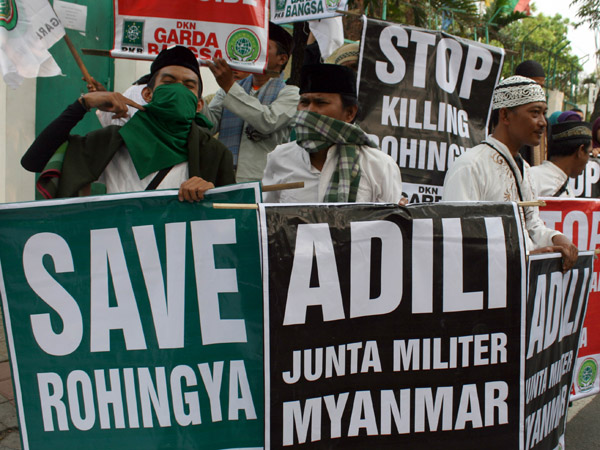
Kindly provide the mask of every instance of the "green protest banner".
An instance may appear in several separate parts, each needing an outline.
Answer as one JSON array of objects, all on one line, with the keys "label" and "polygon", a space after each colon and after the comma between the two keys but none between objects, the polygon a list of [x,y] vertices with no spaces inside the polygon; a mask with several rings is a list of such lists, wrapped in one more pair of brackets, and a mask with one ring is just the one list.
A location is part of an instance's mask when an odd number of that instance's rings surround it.
[{"label": "green protest banner", "polygon": [[256,210],[213,210],[212,203],[256,203],[260,193],[257,183],[214,189],[203,203],[180,203],[174,190],[0,206],[0,289],[23,445],[24,449],[108,448],[113,449],[222,449],[263,447],[264,424],[263,331],[262,291]]}]

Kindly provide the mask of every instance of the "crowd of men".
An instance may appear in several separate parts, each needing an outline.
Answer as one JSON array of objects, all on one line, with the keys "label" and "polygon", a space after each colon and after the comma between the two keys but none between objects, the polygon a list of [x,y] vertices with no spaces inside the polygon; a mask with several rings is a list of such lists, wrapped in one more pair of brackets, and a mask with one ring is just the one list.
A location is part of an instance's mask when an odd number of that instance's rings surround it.
[{"label": "crowd of men", "polygon": [[[179,189],[179,200],[199,201],[210,188],[239,182],[261,180],[266,185],[303,181],[304,188],[265,193],[265,202],[381,202],[403,204],[401,172],[395,161],[379,149],[354,121],[358,108],[355,72],[351,69],[358,51],[354,45],[339,52],[339,64],[327,64],[309,59],[302,69],[300,88],[286,84],[283,73],[292,52],[292,37],[281,27],[270,23],[267,67],[264,74],[239,75],[230,68],[225,60],[218,58],[208,64],[220,88],[208,105],[202,100],[202,80],[197,59],[187,48],[178,46],[162,51],[152,64],[149,76],[137,82],[128,95],[103,90],[101,86],[93,85],[41,133],[21,159],[26,170],[43,173],[37,187],[48,197],[66,197],[88,194],[96,181],[102,182],[108,193],[129,192],[157,189]],[[547,130],[543,69],[534,62],[526,62],[517,70],[518,74],[500,82],[493,93],[491,131],[485,141],[461,155],[446,174],[443,201],[531,201],[540,196],[573,196],[567,180],[581,173],[589,157],[592,141],[597,142],[600,122],[593,125],[566,116]],[[522,207],[521,212],[529,252],[561,251],[565,270],[573,266],[578,250],[564,235],[545,226],[536,207]],[[103,128],[83,136],[70,135],[72,128],[93,108],[98,109]],[[547,132],[548,160],[533,168],[520,156],[543,141]]]}]

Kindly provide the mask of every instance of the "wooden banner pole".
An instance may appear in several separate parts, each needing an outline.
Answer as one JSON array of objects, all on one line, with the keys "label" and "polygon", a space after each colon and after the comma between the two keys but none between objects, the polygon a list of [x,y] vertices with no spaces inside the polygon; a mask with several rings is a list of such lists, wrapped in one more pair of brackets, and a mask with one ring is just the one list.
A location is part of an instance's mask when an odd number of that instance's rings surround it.
[{"label": "wooden banner pole", "polygon": [[542,207],[546,206],[546,203],[544,201],[540,200],[536,201],[527,201],[517,202],[517,205],[520,207]]},{"label": "wooden banner pole", "polygon": [[270,185],[263,185],[262,187],[262,191],[264,192],[268,192],[284,190],[295,189],[303,188],[304,186],[304,182],[292,182],[290,183],[286,183]]},{"label": "wooden banner pole", "polygon": [[83,75],[85,81],[89,84],[93,84],[91,75],[90,75],[77,50],[69,37],[65,31],[64,39],[80,70]]}]

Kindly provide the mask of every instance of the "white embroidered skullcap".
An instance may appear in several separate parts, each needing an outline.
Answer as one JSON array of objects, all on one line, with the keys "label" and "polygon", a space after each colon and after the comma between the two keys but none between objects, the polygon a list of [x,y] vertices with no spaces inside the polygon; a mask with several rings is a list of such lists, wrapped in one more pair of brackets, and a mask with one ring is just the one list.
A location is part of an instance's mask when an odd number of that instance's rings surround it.
[{"label": "white embroidered skullcap", "polygon": [[540,85],[531,79],[521,76],[516,75],[505,79],[498,84],[495,89],[493,95],[492,109],[509,108],[518,106],[534,102],[546,102],[546,98],[544,90]]}]

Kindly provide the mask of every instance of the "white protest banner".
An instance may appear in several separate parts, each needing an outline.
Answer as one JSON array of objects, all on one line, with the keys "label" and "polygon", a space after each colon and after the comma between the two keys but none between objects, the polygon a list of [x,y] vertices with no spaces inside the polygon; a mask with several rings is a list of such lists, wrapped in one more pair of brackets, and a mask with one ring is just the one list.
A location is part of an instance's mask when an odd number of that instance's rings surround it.
[{"label": "white protest banner", "polygon": [[0,69],[7,85],[13,88],[19,87],[24,78],[49,77],[61,74],[61,70],[47,50],[66,34],[63,27],[53,10],[48,0],[5,0],[0,2]]},{"label": "white protest banner", "polygon": [[271,0],[271,21],[275,23],[288,23],[298,21],[308,21],[332,17],[339,15],[336,10],[345,10],[347,5],[347,0]]},{"label": "white protest banner", "polygon": [[190,0],[175,0],[170,2],[141,0],[114,0],[115,29],[114,33],[114,46],[110,56],[124,58],[153,60],[161,50],[171,46],[180,45],[188,47],[199,60],[210,60],[216,57],[227,59],[232,68],[244,71],[262,73],[266,65],[266,58],[268,47],[268,25],[267,0],[241,0],[233,3],[229,2]]}]

